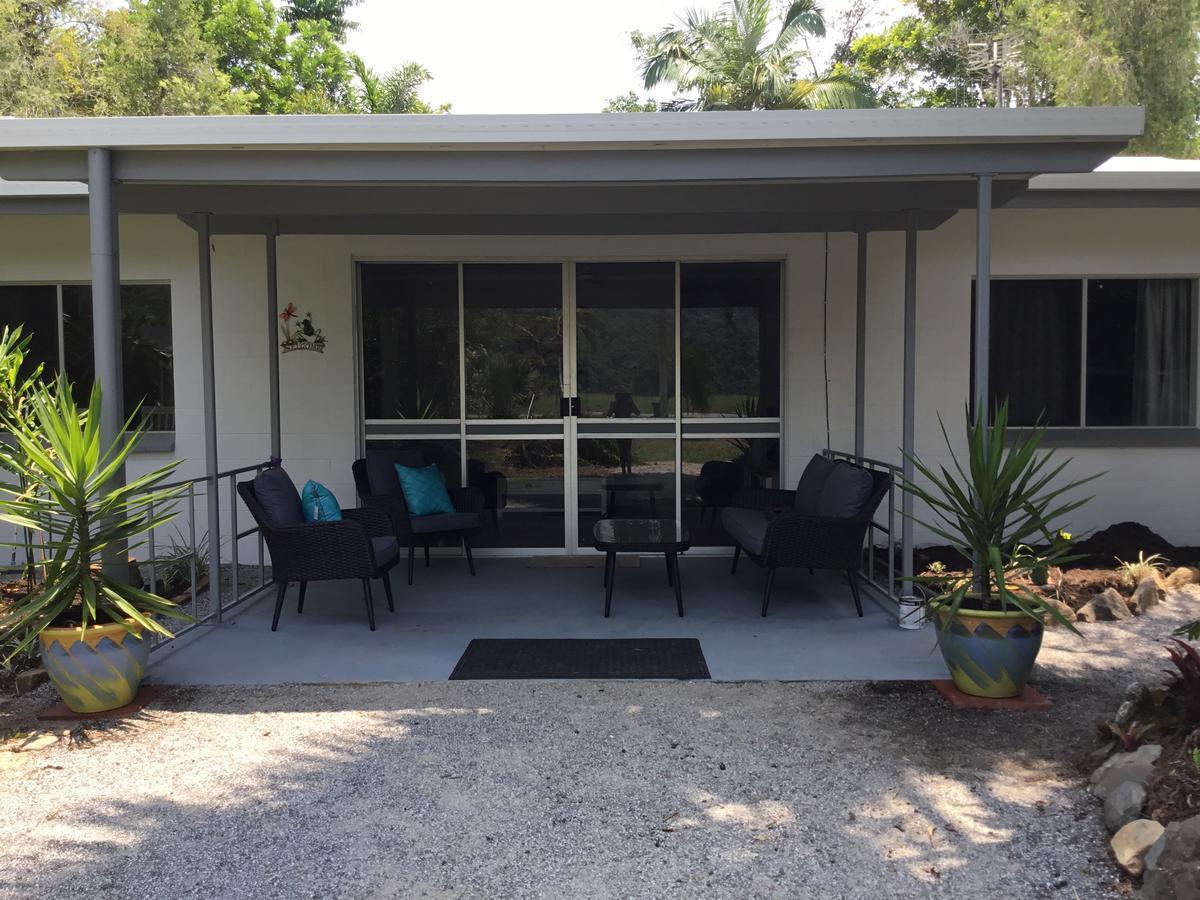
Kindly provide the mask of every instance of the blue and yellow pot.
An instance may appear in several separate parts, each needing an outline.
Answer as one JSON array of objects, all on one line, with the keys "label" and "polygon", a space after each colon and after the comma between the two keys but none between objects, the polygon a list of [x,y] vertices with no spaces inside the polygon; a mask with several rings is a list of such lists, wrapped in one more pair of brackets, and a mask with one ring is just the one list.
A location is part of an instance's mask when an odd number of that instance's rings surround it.
[{"label": "blue and yellow pot", "polygon": [[148,661],[150,642],[142,638],[142,626],[130,621],[130,630],[118,623],[96,624],[84,630],[77,627],[50,627],[41,632],[41,660],[56,690],[69,709],[78,713],[96,713],[128,705],[138,690]]},{"label": "blue and yellow pot", "polygon": [[1021,695],[1041,647],[1044,629],[1042,622],[1022,612],[960,610],[946,626],[949,611],[941,604],[931,603],[930,607],[939,619],[938,640],[940,649],[957,688],[964,693],[986,698],[1009,698]]}]

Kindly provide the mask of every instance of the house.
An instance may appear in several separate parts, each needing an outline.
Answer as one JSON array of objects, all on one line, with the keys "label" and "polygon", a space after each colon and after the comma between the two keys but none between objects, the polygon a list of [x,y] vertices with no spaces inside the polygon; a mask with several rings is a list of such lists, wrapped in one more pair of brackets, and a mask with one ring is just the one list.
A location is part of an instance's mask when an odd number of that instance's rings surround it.
[{"label": "house", "polygon": [[[6,120],[0,123],[0,320],[33,330],[37,355],[79,379],[123,377],[126,405],[145,400],[154,428],[138,467],[182,458],[181,474],[203,480],[278,456],[298,479],[317,479],[352,504],[351,461],[374,442],[419,442],[452,483],[476,483],[489,494],[490,529],[478,542],[480,555],[569,554],[590,549],[591,523],[614,505],[679,513],[714,553],[728,549],[697,484],[706,462],[735,462],[738,482],[792,486],[811,454],[829,448],[902,466],[901,447],[945,462],[938,416],[954,427],[973,396],[1010,397],[1015,424],[1050,423],[1050,442],[1075,456],[1079,470],[1108,472],[1071,524],[1077,533],[1133,518],[1179,544],[1197,544],[1197,276],[1200,270],[1200,165],[1116,156],[1143,127],[1139,108],[497,116],[373,116]],[[232,491],[222,486],[197,503],[195,522],[228,536]],[[929,536],[896,514],[892,533],[911,549]],[[640,476],[637,490],[607,491],[613,473]],[[117,283],[124,311],[124,342],[116,338]],[[114,434],[122,408],[112,397],[107,424]]]}]

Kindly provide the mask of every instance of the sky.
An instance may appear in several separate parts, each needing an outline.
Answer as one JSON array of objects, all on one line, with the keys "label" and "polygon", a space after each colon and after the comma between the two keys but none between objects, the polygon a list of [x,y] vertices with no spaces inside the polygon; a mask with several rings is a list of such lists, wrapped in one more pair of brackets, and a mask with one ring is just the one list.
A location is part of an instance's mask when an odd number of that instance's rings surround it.
[{"label": "sky", "polygon": [[[436,105],[449,101],[455,113],[537,113],[600,112],[608,99],[634,90],[644,97],[628,35],[635,30],[652,32],[674,23],[684,8],[716,9],[718,0],[514,0],[451,0],[413,3],[406,0],[365,0],[350,12],[361,28],[351,33],[347,44],[373,68],[384,72],[408,60],[423,64],[435,76],[422,91],[423,98]],[[873,0],[877,21],[896,16],[899,0]],[[851,0],[824,0],[825,19],[832,25]],[[658,92],[656,100],[671,97],[670,90]],[[815,49],[818,58],[827,50],[823,46]]]}]

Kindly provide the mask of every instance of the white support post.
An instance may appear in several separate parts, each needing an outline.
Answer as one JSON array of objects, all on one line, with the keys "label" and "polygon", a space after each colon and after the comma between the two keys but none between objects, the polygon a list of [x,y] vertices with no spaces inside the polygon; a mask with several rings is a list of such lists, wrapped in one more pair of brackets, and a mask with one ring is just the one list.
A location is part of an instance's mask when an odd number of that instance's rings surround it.
[{"label": "white support post", "polygon": [[991,250],[992,210],[992,192],[993,176],[980,174],[977,178],[977,234],[976,295],[974,349],[974,409],[977,416],[982,413],[990,417],[991,413],[990,404],[989,370]]},{"label": "white support post", "polygon": [[856,336],[855,359],[856,364],[855,395],[855,455],[859,462],[863,460],[865,445],[865,395],[866,379],[865,375],[866,357],[867,275],[868,233],[864,230],[860,230],[857,235],[857,281],[856,312]]},{"label": "white support post", "polygon": [[268,343],[268,359],[270,418],[270,451],[272,459],[281,459],[281,423],[278,336],[276,323],[278,311],[277,258],[277,234],[273,231],[266,235],[266,276]]},{"label": "white support post", "polygon": [[[121,310],[117,190],[113,175],[113,153],[107,148],[89,149],[87,158],[90,255],[92,287],[94,375],[102,388],[100,435],[102,446],[106,449],[122,438],[125,418],[122,370],[122,317]],[[126,546],[111,547],[104,555],[101,566],[108,577],[125,581],[129,578]],[[110,491],[125,485],[125,468],[121,465],[106,485]]]},{"label": "white support post", "polygon": [[[904,453],[902,471],[905,481],[911,483],[914,476],[912,455],[915,451],[916,353],[917,223],[916,212],[909,210],[905,235],[904,310],[903,332],[904,336],[903,371],[903,414],[902,445]],[[913,497],[910,491],[904,490],[901,495],[902,525],[901,575],[905,592],[911,591],[914,572],[913,521]]]},{"label": "white support post", "polygon": [[211,215],[203,214],[198,217],[197,231],[198,241],[198,271],[199,279],[204,433],[209,562],[209,595],[217,623],[222,622],[222,606],[220,569],[221,559],[219,479],[216,405],[211,250]]}]

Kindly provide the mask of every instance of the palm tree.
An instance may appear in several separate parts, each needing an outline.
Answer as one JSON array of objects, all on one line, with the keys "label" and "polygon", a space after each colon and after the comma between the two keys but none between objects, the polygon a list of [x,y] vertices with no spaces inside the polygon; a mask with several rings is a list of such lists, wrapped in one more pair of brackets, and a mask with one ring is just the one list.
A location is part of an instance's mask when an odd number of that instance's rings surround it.
[{"label": "palm tree", "polygon": [[680,92],[695,96],[669,102],[665,108],[684,110],[815,109],[861,108],[873,105],[869,96],[859,85],[844,76],[818,75],[814,68],[812,79],[797,77],[799,64],[812,61],[804,38],[825,36],[825,20],[816,0],[792,0],[778,20],[779,30],[773,38],[767,36],[775,21],[770,0],[729,0],[715,15],[689,10],[682,18],[678,27],[669,27],[652,36],[633,34],[646,89],[672,82]]},{"label": "palm tree", "polygon": [[350,63],[358,82],[358,107],[363,112],[375,114],[420,114],[449,113],[451,106],[447,103],[434,107],[422,99],[418,94],[419,88],[433,77],[429,71],[415,62],[407,62],[382,76],[373,70],[356,54],[349,54]]}]

